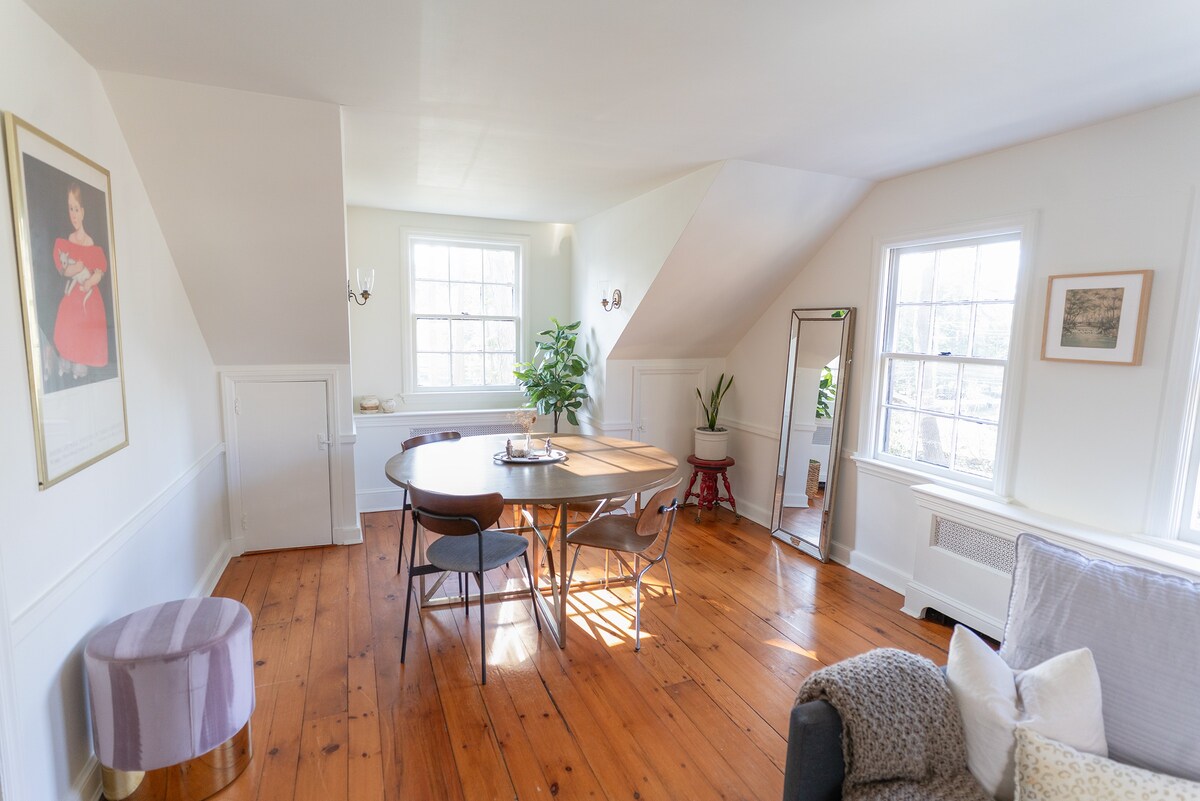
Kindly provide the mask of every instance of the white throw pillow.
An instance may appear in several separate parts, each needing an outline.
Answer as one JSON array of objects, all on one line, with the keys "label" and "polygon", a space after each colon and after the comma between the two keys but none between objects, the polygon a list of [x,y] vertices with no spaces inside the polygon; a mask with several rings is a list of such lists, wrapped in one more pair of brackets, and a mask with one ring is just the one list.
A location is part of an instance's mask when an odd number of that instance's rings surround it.
[{"label": "white throw pillow", "polygon": [[1200,784],[1112,761],[1092,754],[1083,753],[1022,726],[1016,731],[1016,780],[1018,801],[1075,801],[1082,798],[1091,801],[1127,801],[1132,798],[1141,801],[1200,801]]},{"label": "white throw pillow", "polygon": [[1107,757],[1107,750],[1101,706],[1100,681],[1091,652],[1087,648],[1061,654],[1025,671],[1013,671],[983,640],[964,626],[956,626],[950,645],[946,676],[963,718],[969,769],[986,791],[1000,801],[1012,801],[1014,792],[1014,764],[1015,730],[1019,724],[1085,752]]}]

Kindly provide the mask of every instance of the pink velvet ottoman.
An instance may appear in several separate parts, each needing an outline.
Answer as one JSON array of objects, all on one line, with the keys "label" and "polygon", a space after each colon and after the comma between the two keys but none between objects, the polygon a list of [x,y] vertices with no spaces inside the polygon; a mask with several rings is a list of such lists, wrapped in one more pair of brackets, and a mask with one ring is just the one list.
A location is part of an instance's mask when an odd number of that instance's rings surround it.
[{"label": "pink velvet ottoman", "polygon": [[94,746],[102,768],[105,796],[109,801],[153,799],[203,799],[230,783],[250,761],[249,723],[255,702],[251,615],[239,602],[222,598],[190,598],[143,609],[107,625],[89,640],[84,655],[90,693]]}]

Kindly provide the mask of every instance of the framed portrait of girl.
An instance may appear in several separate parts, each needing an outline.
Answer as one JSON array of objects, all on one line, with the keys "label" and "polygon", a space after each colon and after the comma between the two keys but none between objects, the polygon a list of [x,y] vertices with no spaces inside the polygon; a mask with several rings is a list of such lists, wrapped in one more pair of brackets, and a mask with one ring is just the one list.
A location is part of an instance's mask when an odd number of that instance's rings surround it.
[{"label": "framed portrait of girl", "polygon": [[109,171],[8,112],[4,116],[5,141],[22,306],[39,487],[45,489],[128,445],[128,440]]}]

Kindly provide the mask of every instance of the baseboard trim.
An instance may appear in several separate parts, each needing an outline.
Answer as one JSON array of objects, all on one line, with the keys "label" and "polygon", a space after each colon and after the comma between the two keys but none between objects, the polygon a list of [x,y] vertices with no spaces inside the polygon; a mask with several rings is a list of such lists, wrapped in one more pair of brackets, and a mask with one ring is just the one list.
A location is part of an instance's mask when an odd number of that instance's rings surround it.
[{"label": "baseboard trim", "polygon": [[397,487],[388,489],[371,489],[359,490],[356,495],[357,508],[360,514],[369,512],[390,511],[402,508],[404,501],[404,490]]},{"label": "baseboard trim", "polygon": [[997,640],[1002,639],[1005,622],[975,608],[954,600],[935,590],[917,582],[908,582],[905,591],[905,604],[901,610],[913,617],[922,618],[926,610],[931,607],[971,628]]},{"label": "baseboard trim", "polygon": [[771,510],[750,502],[739,501],[738,508],[739,513],[745,518],[770,530]]},{"label": "baseboard trim", "polygon": [[363,543],[363,533],[360,525],[345,527],[335,527],[333,534],[333,543],[336,545],[349,545]]},{"label": "baseboard trim", "polygon": [[912,580],[911,576],[907,575],[884,563],[851,549],[840,543],[834,542],[831,548],[831,559],[872,580],[894,591],[903,595]]},{"label": "baseboard trim", "polygon": [[224,442],[215,445],[149,503],[97,547],[86,555],[58,581],[12,618],[12,636],[14,645],[21,642],[41,625],[56,609],[76,592],[158,514],[181,492],[199,477],[210,464],[225,453]]},{"label": "baseboard trim", "polygon": [[96,756],[91,754],[84,768],[77,776],[63,801],[102,801],[102,794],[101,767]]},{"label": "baseboard trim", "polygon": [[230,541],[225,541],[214,555],[198,583],[193,589],[191,595],[193,597],[209,597],[215,589],[220,578],[232,557],[232,551]]}]

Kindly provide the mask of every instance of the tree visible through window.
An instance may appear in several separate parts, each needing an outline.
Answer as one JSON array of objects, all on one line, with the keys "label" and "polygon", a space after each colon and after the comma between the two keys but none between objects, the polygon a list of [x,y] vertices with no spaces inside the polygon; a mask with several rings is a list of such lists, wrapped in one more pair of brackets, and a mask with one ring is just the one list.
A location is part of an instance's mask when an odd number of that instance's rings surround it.
[{"label": "tree visible through window", "polygon": [[513,370],[517,360],[521,318],[519,290],[521,255],[520,245],[456,239],[409,237],[412,282],[411,307],[414,319],[415,382],[417,389],[515,387]]},{"label": "tree visible through window", "polygon": [[1020,261],[1020,235],[1013,233],[889,249],[888,255],[886,320],[882,360],[880,410],[876,454],[885,460],[904,462],[919,469],[979,484],[993,484]]}]

